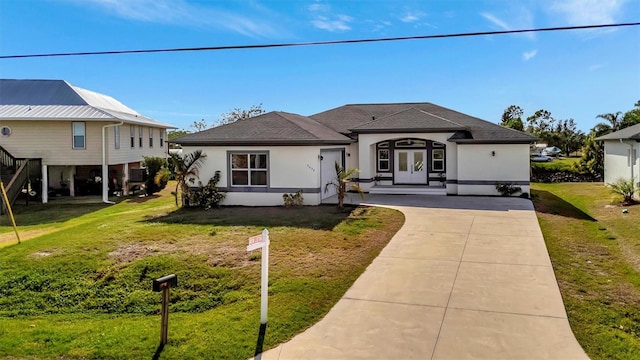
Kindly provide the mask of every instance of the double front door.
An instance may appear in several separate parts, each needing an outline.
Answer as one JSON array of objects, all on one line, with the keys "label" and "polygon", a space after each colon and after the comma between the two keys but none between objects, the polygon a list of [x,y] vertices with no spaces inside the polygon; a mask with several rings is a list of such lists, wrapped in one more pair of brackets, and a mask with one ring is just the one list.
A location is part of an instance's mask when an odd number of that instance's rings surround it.
[{"label": "double front door", "polygon": [[427,154],[425,149],[403,149],[401,150],[395,150],[394,182],[400,184],[427,184]]}]

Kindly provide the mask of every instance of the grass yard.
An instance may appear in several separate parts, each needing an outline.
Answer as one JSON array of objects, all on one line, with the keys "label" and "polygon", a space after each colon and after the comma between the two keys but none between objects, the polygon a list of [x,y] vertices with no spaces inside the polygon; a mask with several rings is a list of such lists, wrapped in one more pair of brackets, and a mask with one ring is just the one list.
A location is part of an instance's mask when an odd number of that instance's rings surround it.
[{"label": "grass yard", "polygon": [[[390,209],[362,207],[339,211],[333,206],[306,207],[297,209],[232,207],[212,210],[177,209],[169,192],[171,185],[158,197],[128,199],[115,205],[43,205],[17,206],[14,210],[19,229],[25,241],[17,246],[7,217],[0,217],[0,357],[35,358],[150,359],[159,345],[160,317],[160,295],[151,291],[152,279],[172,273],[177,273],[179,286],[171,291],[169,342],[161,354],[160,359],[246,359],[259,350],[276,346],[318,321],[338,300],[377,255],[404,222],[403,214]],[[259,341],[260,251],[246,252],[247,238],[260,233],[265,226],[271,232],[269,320],[263,341]]]},{"label": "grass yard", "polygon": [[615,205],[622,199],[612,195],[602,183],[578,183],[544,184],[532,184],[532,192],[539,221],[556,274],[572,328],[579,342],[592,359],[640,359],[640,205],[629,207],[627,215],[622,213],[622,207]]},{"label": "grass yard", "polygon": [[531,162],[531,168],[549,171],[556,171],[571,170],[574,164],[579,162],[580,158],[578,157],[562,157],[556,158],[550,162]]}]

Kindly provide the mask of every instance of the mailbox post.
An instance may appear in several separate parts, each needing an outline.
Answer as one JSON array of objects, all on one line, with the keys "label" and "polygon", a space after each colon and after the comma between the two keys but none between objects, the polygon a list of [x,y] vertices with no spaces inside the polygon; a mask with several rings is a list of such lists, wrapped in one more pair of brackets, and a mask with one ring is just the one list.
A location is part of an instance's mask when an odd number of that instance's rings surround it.
[{"label": "mailbox post", "polygon": [[177,286],[177,275],[172,274],[153,280],[153,292],[158,292],[162,291],[162,298],[161,321],[161,341],[160,345],[163,346],[167,343],[168,325],[168,315],[169,293],[169,289],[173,286]]}]

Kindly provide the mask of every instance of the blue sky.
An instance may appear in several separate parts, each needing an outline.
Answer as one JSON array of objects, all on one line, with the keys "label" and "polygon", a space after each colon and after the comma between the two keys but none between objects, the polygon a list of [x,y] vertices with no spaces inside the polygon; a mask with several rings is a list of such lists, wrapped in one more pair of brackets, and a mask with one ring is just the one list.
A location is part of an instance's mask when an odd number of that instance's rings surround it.
[{"label": "blue sky", "polygon": [[[524,107],[526,117],[542,107],[558,119],[575,118],[580,129],[587,131],[597,122],[596,114],[630,110],[640,97],[640,26],[611,30],[593,30],[307,47],[219,51],[0,60],[0,77],[19,79],[64,79],[77,86],[110,95],[147,116],[184,128],[201,119],[211,123],[230,110],[262,103],[265,111],[278,110],[309,115],[349,103],[399,102],[431,102],[497,123],[504,109],[513,104]],[[0,55],[257,44],[423,35],[640,21],[640,0],[401,1],[197,1],[175,0],[0,0]]]}]

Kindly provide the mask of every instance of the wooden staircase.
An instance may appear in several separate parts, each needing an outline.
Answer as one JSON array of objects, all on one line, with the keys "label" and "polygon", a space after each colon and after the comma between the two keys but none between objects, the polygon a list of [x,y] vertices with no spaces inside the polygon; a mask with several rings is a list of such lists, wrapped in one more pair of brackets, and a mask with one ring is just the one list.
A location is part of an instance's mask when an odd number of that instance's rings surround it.
[{"label": "wooden staircase", "polygon": [[[42,160],[38,158],[16,158],[0,145],[0,177],[8,197],[10,204],[13,204],[23,192],[22,190],[28,187],[29,184],[40,183],[42,178],[41,167]],[[3,214],[8,205],[5,202],[4,196],[0,196],[0,214]],[[31,190],[36,191],[36,196],[40,195],[40,188],[31,186]],[[29,198],[34,196],[27,194],[25,196],[28,205]]]}]

